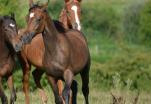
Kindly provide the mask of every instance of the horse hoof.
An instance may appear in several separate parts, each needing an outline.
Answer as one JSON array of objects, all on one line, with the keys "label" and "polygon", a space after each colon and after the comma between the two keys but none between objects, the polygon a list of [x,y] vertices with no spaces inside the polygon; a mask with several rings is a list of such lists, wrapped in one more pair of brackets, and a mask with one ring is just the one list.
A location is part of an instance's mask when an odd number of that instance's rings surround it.
[{"label": "horse hoof", "polygon": [[14,102],[15,102],[17,98],[16,94],[15,94],[11,97],[10,104],[14,104]]},{"label": "horse hoof", "polygon": [[8,101],[6,96],[2,97],[1,102],[2,100],[2,104],[8,104]]}]

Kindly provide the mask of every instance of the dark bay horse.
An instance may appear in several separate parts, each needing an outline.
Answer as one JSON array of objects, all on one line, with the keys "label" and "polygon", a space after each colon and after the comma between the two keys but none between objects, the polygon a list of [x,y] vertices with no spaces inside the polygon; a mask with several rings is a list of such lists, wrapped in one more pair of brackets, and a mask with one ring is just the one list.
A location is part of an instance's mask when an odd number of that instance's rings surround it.
[{"label": "dark bay horse", "polygon": [[[85,98],[86,104],[88,104],[89,86],[88,87],[89,81],[90,57],[89,50],[90,49],[88,49],[86,40],[82,33],[79,31],[74,30],[70,30],[64,33],[59,33],[55,27],[53,22],[47,12],[47,5],[42,6],[34,5],[34,6],[30,8],[29,14],[30,18],[29,18],[27,27],[22,38],[21,37],[21,42],[23,42],[23,44],[30,42],[34,36],[40,33],[42,33],[44,44],[45,49],[44,52],[44,56],[42,60],[43,67],[46,74],[49,82],[53,90],[56,104],[62,104],[62,100],[60,96],[58,91],[57,82],[59,79],[63,79],[65,82],[65,86],[63,92],[63,97],[65,101],[66,104],[69,104],[70,90],[71,85],[75,75],[79,73],[80,73],[82,80],[82,90]],[[17,43],[16,45],[16,51],[18,50],[20,46],[19,47]]]},{"label": "dark bay horse", "polygon": [[16,41],[15,37],[17,36],[17,32],[16,23],[14,17],[14,15],[10,16],[0,16],[0,95],[2,104],[8,104],[8,100],[7,97],[4,92],[2,83],[2,79],[5,78],[6,78],[7,82],[9,88],[11,93],[10,104],[14,104],[14,103],[16,100],[16,93],[14,87],[13,80],[13,76],[12,76],[15,63],[14,56],[15,56],[15,52],[13,48],[14,47],[14,42]]},{"label": "dark bay horse", "polygon": [[59,19],[60,22],[63,23],[64,27],[67,29],[76,29],[80,31],[81,29],[80,19],[81,15],[81,8],[80,4],[81,0],[64,0],[65,2],[65,7],[62,9]]}]

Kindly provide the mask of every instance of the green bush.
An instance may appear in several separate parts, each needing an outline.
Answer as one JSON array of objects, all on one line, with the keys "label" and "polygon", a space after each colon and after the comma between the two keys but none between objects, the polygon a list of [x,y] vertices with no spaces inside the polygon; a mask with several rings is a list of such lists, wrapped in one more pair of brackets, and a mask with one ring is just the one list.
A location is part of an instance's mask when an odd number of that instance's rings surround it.
[{"label": "green bush", "polygon": [[132,42],[146,44],[151,45],[150,38],[151,40],[151,23],[150,25],[151,21],[151,14],[150,10],[151,6],[151,0],[148,1],[148,2],[145,0],[144,1],[140,1],[131,3],[128,7],[127,6],[125,10],[126,12],[124,14],[123,21],[124,33],[126,34],[126,38],[130,41]]},{"label": "green bush", "polygon": [[139,35],[138,36],[140,37],[138,37],[140,41],[141,42],[142,42],[149,46],[151,45],[151,40],[150,42],[151,38],[151,0],[147,2],[143,8],[140,14],[139,30]]},{"label": "green bush", "polygon": [[138,39],[139,21],[140,23],[140,12],[144,4],[144,2],[142,1],[138,1],[140,2],[133,2],[128,5],[125,9],[125,12],[123,16],[125,17],[123,17],[123,21],[124,33],[126,34],[126,38],[130,40],[131,41],[135,41],[135,43]]},{"label": "green bush", "polygon": [[[95,32],[93,31],[97,31],[101,33],[102,32],[109,35],[113,35],[113,36],[117,33],[118,27],[118,23],[119,19],[115,11],[112,7],[108,6],[109,7],[100,7],[99,4],[92,5],[88,4],[84,4],[86,5],[83,5],[82,10],[82,21],[81,19],[84,29],[86,29],[87,33],[91,34],[89,35],[94,35]],[[88,5],[90,6],[87,6]]]}]

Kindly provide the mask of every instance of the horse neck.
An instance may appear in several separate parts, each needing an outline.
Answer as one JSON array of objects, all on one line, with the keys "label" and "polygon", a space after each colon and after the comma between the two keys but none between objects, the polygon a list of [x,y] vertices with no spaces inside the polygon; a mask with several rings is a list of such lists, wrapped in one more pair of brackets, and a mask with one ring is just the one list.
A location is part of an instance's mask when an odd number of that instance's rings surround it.
[{"label": "horse neck", "polygon": [[6,56],[8,57],[10,54],[11,52],[11,55],[14,54],[13,48],[12,48],[10,44],[7,44],[9,43],[5,40],[4,35],[5,37],[5,32],[3,30],[1,25],[0,28],[0,34],[1,32],[0,37],[0,55],[1,53],[0,57],[3,56],[1,57]]},{"label": "horse neck", "polygon": [[64,27],[67,29],[69,29],[69,23],[71,25],[70,19],[69,18],[67,14],[66,8],[63,8],[60,15],[59,21],[62,23],[63,23]]},{"label": "horse neck", "polygon": [[3,29],[1,24],[0,29],[0,42],[4,42],[4,34]]},{"label": "horse neck", "polygon": [[44,43],[46,51],[49,51],[51,53],[55,53],[56,49],[57,42],[58,32],[55,27],[53,23],[51,18],[48,16],[47,17],[45,21],[45,28],[43,34]]}]

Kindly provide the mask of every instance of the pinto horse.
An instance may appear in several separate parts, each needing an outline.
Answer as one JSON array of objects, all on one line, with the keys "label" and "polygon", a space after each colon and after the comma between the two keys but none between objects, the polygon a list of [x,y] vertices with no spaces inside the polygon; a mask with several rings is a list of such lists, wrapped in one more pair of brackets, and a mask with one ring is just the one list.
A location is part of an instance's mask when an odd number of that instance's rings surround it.
[{"label": "pinto horse", "polygon": [[17,32],[16,23],[14,17],[14,15],[10,15],[12,16],[0,16],[0,95],[2,104],[8,104],[8,100],[6,95],[5,94],[3,90],[2,79],[5,78],[7,79],[7,83],[11,93],[10,104],[14,104],[14,103],[16,100],[16,92],[14,88],[13,81],[13,76],[12,76],[15,63],[14,56],[15,56],[15,52],[13,48],[15,44],[13,43],[16,41],[15,38],[17,36]]},{"label": "pinto horse", "polygon": [[60,22],[63,23],[64,27],[67,29],[76,29],[80,31],[81,29],[80,19],[81,13],[81,9],[80,4],[81,0],[64,0],[65,2],[65,7],[62,9],[59,19]]},{"label": "pinto horse", "polygon": [[[59,79],[63,79],[65,82],[65,86],[62,95],[64,99],[66,104],[69,104],[70,92],[71,85],[75,75],[79,73],[80,73],[82,80],[82,89],[85,99],[86,104],[88,104],[89,86],[88,87],[89,81],[90,60],[89,48],[88,50],[88,48],[86,39],[83,34],[79,31],[73,30],[68,30],[67,32],[63,33],[59,33],[54,24],[47,11],[47,7],[48,3],[47,4],[42,6],[36,5],[32,6],[29,11],[29,14],[30,18],[29,18],[27,27],[25,30],[24,34],[20,40],[21,43],[26,44],[30,42],[35,35],[42,33],[43,40],[45,49],[44,52],[44,56],[42,60],[44,71],[46,73],[48,81],[50,84],[52,88],[55,98],[55,100],[56,104],[61,104],[63,103],[58,91],[57,82]],[[19,43],[15,45],[16,47],[16,51],[20,50],[22,46],[18,46]]]}]

